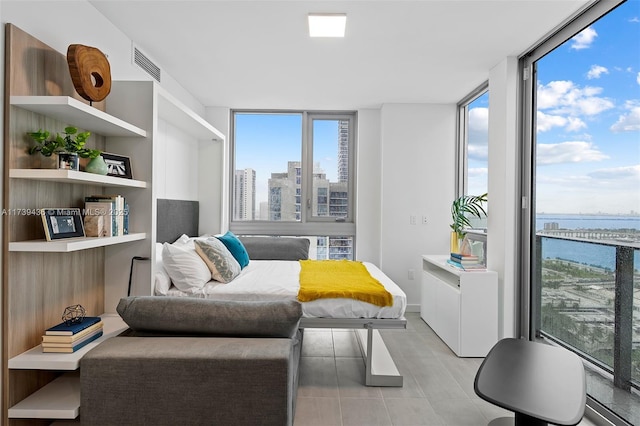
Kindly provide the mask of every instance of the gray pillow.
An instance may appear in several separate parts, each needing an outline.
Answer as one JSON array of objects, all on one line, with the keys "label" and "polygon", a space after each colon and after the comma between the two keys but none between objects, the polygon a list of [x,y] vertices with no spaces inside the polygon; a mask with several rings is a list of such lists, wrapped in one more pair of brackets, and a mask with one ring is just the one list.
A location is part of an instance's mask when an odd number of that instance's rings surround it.
[{"label": "gray pillow", "polygon": [[294,261],[308,259],[308,254],[310,243],[309,239],[305,238],[289,237],[238,237],[245,247],[251,260],[292,260]]},{"label": "gray pillow", "polygon": [[293,337],[299,327],[299,321],[302,314],[301,304],[295,300],[258,302],[252,301],[228,301],[174,297],[151,296],[121,298],[116,310],[132,330],[159,334],[251,337]]}]

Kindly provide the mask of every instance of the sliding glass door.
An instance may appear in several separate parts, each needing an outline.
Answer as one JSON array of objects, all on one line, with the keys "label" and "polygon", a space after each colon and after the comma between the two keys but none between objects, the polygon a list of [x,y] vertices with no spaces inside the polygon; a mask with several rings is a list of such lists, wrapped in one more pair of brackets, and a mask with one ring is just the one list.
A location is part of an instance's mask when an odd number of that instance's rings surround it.
[{"label": "sliding glass door", "polygon": [[569,348],[584,359],[587,370],[587,392],[595,404],[605,407],[632,424],[640,424],[640,252],[640,2],[628,1],[609,11],[614,3],[601,2],[532,53],[524,62],[528,116],[527,120],[530,137],[531,167],[525,179],[531,185],[524,191],[530,193],[529,240],[526,250],[529,254],[530,313],[529,322],[531,335]]}]

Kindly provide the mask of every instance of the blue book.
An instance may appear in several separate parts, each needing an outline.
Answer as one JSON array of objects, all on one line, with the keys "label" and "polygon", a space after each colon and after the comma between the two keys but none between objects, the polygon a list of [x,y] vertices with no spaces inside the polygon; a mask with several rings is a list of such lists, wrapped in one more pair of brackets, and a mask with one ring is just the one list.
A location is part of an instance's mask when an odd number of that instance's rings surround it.
[{"label": "blue book", "polygon": [[81,341],[74,346],[62,347],[43,347],[43,352],[58,353],[73,353],[87,344],[99,338],[103,335],[103,331],[101,329],[99,332]]},{"label": "blue book", "polygon": [[85,317],[82,322],[76,323],[69,325],[64,322],[50,328],[45,331],[45,335],[72,335],[77,333],[94,324],[98,323],[102,319],[99,317]]}]

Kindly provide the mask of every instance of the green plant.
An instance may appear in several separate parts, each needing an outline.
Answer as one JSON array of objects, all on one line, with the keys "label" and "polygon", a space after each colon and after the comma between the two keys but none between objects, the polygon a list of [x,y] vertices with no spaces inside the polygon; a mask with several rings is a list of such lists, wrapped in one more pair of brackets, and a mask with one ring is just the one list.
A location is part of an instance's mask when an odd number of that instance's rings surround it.
[{"label": "green plant", "polygon": [[66,152],[73,153],[77,153],[79,157],[86,158],[96,158],[101,154],[101,150],[85,148],[86,142],[91,133],[87,131],[78,133],[78,129],[69,125],[64,130],[64,136],[57,133],[55,139],[49,139],[50,132],[45,130],[40,129],[36,132],[29,132],[27,133],[37,144],[29,149],[29,153],[32,154],[39,152],[43,155],[48,157],[55,153]]},{"label": "green plant", "polygon": [[471,195],[467,195],[459,197],[452,203],[451,210],[452,218],[453,222],[450,226],[452,230],[456,233],[459,239],[463,239],[465,235],[464,228],[472,226],[468,217],[476,217],[481,218],[482,216],[487,214],[484,208],[483,203],[487,202],[487,193],[477,196]]}]

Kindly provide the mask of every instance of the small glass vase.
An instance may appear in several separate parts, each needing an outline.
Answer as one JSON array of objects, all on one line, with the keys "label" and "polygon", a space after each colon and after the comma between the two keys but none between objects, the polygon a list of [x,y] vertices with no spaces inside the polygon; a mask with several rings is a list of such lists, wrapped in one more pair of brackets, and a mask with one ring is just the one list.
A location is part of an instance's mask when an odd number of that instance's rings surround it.
[{"label": "small glass vase", "polygon": [[58,169],[70,170],[79,171],[79,159],[77,153],[61,152],[57,154],[58,156]]},{"label": "small glass vase", "polygon": [[108,167],[102,155],[100,155],[95,158],[91,159],[85,168],[85,172],[87,172],[102,175],[107,175]]}]

